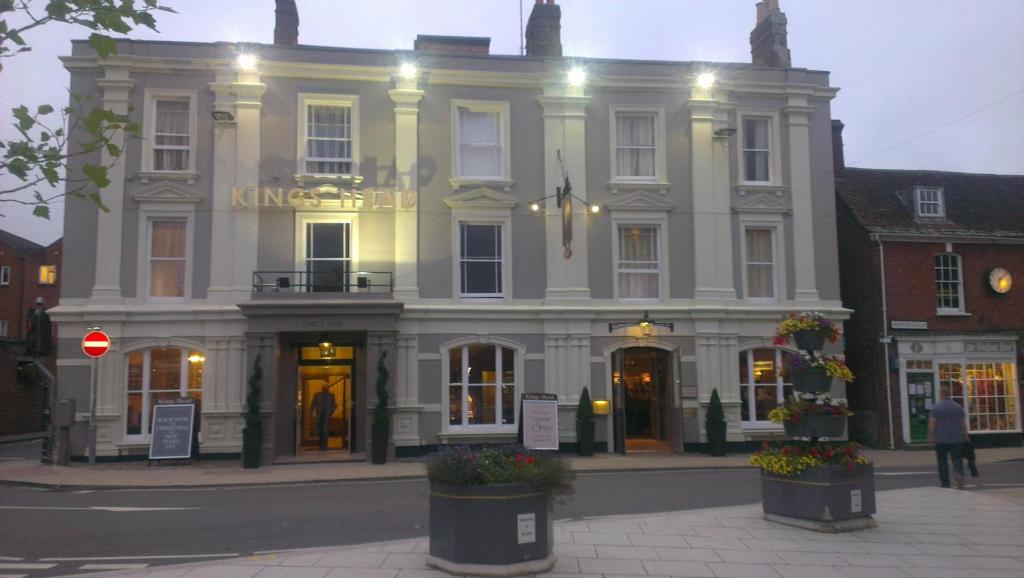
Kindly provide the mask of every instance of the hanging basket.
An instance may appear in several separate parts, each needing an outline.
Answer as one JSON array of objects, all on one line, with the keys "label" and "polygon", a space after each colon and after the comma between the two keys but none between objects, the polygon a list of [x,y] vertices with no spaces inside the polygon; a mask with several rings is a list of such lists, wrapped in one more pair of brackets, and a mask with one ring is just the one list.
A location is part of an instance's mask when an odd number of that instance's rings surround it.
[{"label": "hanging basket", "polygon": [[825,336],[824,332],[817,330],[801,330],[792,334],[796,347],[801,350],[808,351],[818,351],[822,349],[824,345]]},{"label": "hanging basket", "polygon": [[784,428],[787,435],[798,437],[825,437],[832,438],[841,437],[844,432],[847,419],[846,416],[814,415],[807,416],[799,422],[793,423],[788,421],[784,422]]},{"label": "hanging basket", "polygon": [[820,393],[828,392],[831,388],[833,378],[829,376],[824,368],[812,368],[804,370],[792,372],[791,376],[792,378],[794,389],[799,392]]}]

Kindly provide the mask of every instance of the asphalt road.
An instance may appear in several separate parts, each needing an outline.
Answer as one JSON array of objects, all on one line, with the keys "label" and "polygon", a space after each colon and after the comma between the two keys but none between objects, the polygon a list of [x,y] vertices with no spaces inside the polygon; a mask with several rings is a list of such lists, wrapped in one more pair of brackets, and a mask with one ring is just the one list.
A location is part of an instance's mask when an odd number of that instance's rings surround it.
[{"label": "asphalt road", "polygon": [[[337,482],[248,487],[116,490],[51,490],[14,486],[0,486],[0,574],[11,571],[39,576],[80,572],[85,564],[110,563],[143,563],[151,565],[197,561],[210,557],[246,555],[265,551],[354,544],[427,535],[427,483],[422,480]],[[759,473],[752,468],[594,473],[582,474],[577,477],[575,494],[555,504],[555,519],[668,511],[754,503],[760,500]],[[875,483],[878,490],[936,485],[937,476],[931,468],[909,468],[898,470],[879,470]],[[984,465],[982,482],[990,487],[1024,487],[1024,463],[1019,461]],[[35,566],[10,569],[7,564]]]}]

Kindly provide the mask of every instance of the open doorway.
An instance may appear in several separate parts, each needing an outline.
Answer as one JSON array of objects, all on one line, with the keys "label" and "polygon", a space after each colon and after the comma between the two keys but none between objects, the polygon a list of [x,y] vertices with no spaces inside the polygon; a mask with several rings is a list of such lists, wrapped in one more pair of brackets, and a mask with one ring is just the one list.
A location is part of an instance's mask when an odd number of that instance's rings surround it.
[{"label": "open doorway", "polygon": [[674,413],[672,405],[672,377],[669,351],[647,347],[621,349],[614,358],[612,379],[616,403],[615,420],[621,423],[616,425],[617,433],[615,443],[617,452],[642,453],[665,453],[673,451],[672,441],[680,429],[673,426]]},{"label": "open doorway", "polygon": [[325,348],[317,345],[300,347],[296,393],[296,454],[325,451],[338,452],[350,452],[354,425],[352,413],[353,402],[354,348],[349,346],[332,346]]}]

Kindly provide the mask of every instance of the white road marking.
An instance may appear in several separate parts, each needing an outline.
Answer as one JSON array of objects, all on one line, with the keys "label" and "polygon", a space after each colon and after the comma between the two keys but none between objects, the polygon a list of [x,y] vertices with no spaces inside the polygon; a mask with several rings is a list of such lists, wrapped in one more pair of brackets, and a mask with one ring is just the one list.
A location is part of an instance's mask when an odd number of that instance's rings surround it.
[{"label": "white road marking", "polygon": [[54,567],[58,564],[34,563],[0,563],[0,570],[46,570]]},{"label": "white road marking", "polygon": [[138,570],[148,568],[148,564],[131,563],[121,564],[112,563],[110,564],[85,564],[80,566],[78,570]]},{"label": "white road marking", "polygon": [[73,493],[78,494],[89,494],[95,492],[95,490],[88,489],[90,490],[81,490],[73,492]]},{"label": "white road marking", "polygon": [[79,507],[56,507],[34,506],[0,506],[0,509],[29,510],[81,510],[104,511],[123,513],[124,512],[172,511],[177,510],[190,510],[201,509],[197,507],[127,507],[105,506]]},{"label": "white road marking", "polygon": [[984,483],[978,482],[975,487],[983,488],[996,487],[1019,487],[1024,486],[1024,483]]},{"label": "white road marking", "polygon": [[6,574],[0,574],[0,578],[25,578],[28,576],[25,574],[8,574],[4,573]]},{"label": "white road marking", "polygon": [[907,472],[875,472],[875,475],[882,476],[910,476],[931,475],[936,473],[930,470],[929,471]]},{"label": "white road marking", "polygon": [[20,557],[14,557],[0,556],[0,561],[9,561],[14,562],[19,561],[24,559]]},{"label": "white road marking", "polygon": [[161,555],[139,556],[123,556],[101,557],[56,557],[40,558],[40,561],[61,562],[113,561],[118,560],[145,560],[168,559],[210,558],[227,557],[239,557],[238,553],[224,553],[222,554],[204,554],[182,555]]}]

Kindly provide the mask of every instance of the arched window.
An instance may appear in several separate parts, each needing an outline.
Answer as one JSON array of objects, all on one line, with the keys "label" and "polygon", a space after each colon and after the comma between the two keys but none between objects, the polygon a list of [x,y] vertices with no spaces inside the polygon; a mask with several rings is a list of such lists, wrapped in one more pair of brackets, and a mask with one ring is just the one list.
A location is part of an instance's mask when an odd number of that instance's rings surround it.
[{"label": "arched window", "polygon": [[447,358],[446,384],[448,392],[447,430],[452,431],[514,431],[516,427],[517,409],[517,381],[519,377],[517,367],[517,353],[515,349],[504,345],[475,343],[452,347],[446,350]]},{"label": "arched window", "polygon": [[793,390],[791,381],[783,376],[782,367],[786,360],[796,354],[778,349],[763,348],[748,350],[740,352],[739,363],[741,402],[741,418],[744,423],[751,425],[769,425],[768,413],[777,406],[782,404],[787,397],[791,396]]},{"label": "arched window", "polygon": [[161,399],[171,399],[189,397],[197,400],[197,409],[202,396],[202,377],[205,358],[201,352],[173,347],[166,347],[136,351],[129,354],[126,389],[126,418],[125,435],[146,439],[150,433],[152,408]]}]

